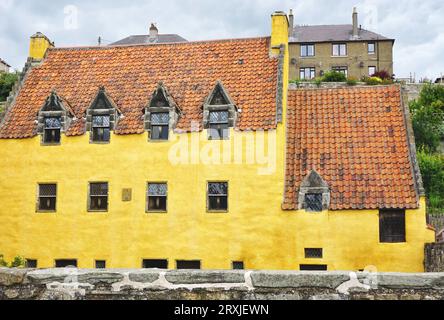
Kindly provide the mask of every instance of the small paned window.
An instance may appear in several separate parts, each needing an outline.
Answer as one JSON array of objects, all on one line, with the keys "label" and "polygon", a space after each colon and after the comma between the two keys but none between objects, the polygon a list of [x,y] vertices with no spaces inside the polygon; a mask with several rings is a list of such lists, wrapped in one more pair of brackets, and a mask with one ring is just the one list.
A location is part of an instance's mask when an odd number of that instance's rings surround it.
[{"label": "small paned window", "polygon": [[55,266],[56,268],[60,268],[77,267],[77,260],[75,259],[63,259],[61,260],[56,260],[55,262]]},{"label": "small paned window", "polygon": [[38,266],[38,261],[34,259],[26,259],[25,267],[28,268],[32,269],[36,269]]},{"label": "small paned window", "polygon": [[245,269],[244,262],[240,261],[236,261],[231,264],[233,264],[232,266],[233,270],[243,270]]},{"label": "small paned window", "polygon": [[106,261],[104,260],[96,260],[95,263],[95,268],[98,269],[106,269]]},{"label": "small paned window", "polygon": [[44,133],[43,140],[45,144],[56,144],[60,143],[61,139],[61,134],[62,122],[61,117],[46,117],[44,120]]},{"label": "small paned window", "polygon": [[151,116],[151,140],[168,140],[169,138],[169,124],[170,118],[169,113],[152,113]]},{"label": "small paned window", "polygon": [[39,185],[38,206],[38,211],[43,211],[43,212],[47,211],[52,212],[56,211],[57,188],[57,184],[41,184]]},{"label": "small paned window", "polygon": [[111,130],[110,125],[110,116],[93,116],[92,119],[92,141],[95,142],[109,142],[110,140],[110,134]]},{"label": "small paned window", "polygon": [[368,45],[368,54],[374,54],[375,52],[375,43],[373,42],[369,42]]},{"label": "small paned window", "polygon": [[108,183],[90,183],[90,197],[89,210],[92,211],[107,211],[108,209]]},{"label": "small paned window", "polygon": [[323,249],[317,248],[306,248],[305,251],[305,258],[310,259],[322,259],[323,257]]},{"label": "small paned window", "polygon": [[377,68],[374,66],[369,66],[368,70],[369,76],[371,76],[375,75],[376,71],[377,73]]},{"label": "small paned window", "polygon": [[144,261],[143,259],[142,267],[145,269],[168,269],[168,261],[159,259],[160,260],[154,259],[145,259]]},{"label": "small paned window", "polygon": [[406,227],[405,210],[381,210],[379,215],[380,221],[380,243],[402,243],[406,242]]},{"label": "small paned window", "polygon": [[168,187],[166,183],[148,183],[148,190],[147,201],[148,203],[147,207],[149,212],[167,212],[167,205]]},{"label": "small paned window", "polygon": [[229,138],[229,111],[212,111],[209,115],[209,140],[223,140]]},{"label": "small paned window", "polygon": [[348,76],[348,67],[342,66],[338,66],[340,67],[333,67],[332,70],[338,72],[343,73],[347,78]]},{"label": "small paned window", "polygon": [[328,266],[326,265],[300,265],[300,271],[328,271]]},{"label": "small paned window", "polygon": [[200,270],[201,268],[201,262],[199,261],[190,261],[178,260],[176,263],[177,269],[180,270]]},{"label": "small paned window", "polygon": [[322,212],[323,210],[323,202],[322,204],[323,199],[323,195],[321,194],[307,193],[305,196],[305,207],[306,211],[313,212]]},{"label": "small paned window", "polygon": [[210,182],[208,185],[208,211],[228,211],[228,182]]}]

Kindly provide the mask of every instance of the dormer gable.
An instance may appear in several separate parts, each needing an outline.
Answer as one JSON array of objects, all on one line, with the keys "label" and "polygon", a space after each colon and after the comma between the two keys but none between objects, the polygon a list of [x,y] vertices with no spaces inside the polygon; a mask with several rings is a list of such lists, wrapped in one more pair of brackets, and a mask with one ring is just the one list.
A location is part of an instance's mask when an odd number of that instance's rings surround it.
[{"label": "dormer gable", "polygon": [[41,137],[43,145],[59,144],[61,140],[61,133],[65,132],[67,131],[74,116],[71,108],[67,102],[57,94],[57,93],[54,89],[45,101],[38,113],[38,123],[37,132]]},{"label": "dormer gable", "polygon": [[228,136],[228,130],[235,127],[238,117],[238,109],[233,100],[230,96],[229,93],[223,85],[221,81],[217,81],[215,86],[209,95],[205,100],[203,107],[203,124],[205,129],[209,129],[209,140],[226,139]]},{"label": "dormer gable", "polygon": [[161,82],[159,82],[148,103],[144,110],[144,123],[145,129],[149,134],[150,140],[168,140],[169,132],[171,129],[175,130],[180,117],[181,111],[177,104],[165,85]]},{"label": "dormer gable", "polygon": [[97,143],[108,143],[110,140],[110,132],[116,129],[119,118],[122,114],[121,112],[115,103],[107,93],[105,87],[101,86],[96,96],[86,112],[86,128],[87,132],[90,132],[90,142]]},{"label": "dormer gable", "polygon": [[324,210],[328,210],[330,205],[330,189],[327,183],[316,170],[312,170],[306,177],[302,182],[301,185],[298,197],[299,197],[298,201],[300,210],[304,209],[310,212],[319,212]]}]

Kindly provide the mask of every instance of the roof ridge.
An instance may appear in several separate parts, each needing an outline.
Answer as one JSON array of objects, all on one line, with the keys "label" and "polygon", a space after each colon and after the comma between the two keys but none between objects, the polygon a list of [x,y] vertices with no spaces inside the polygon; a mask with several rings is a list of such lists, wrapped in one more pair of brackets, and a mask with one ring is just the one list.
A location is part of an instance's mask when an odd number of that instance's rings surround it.
[{"label": "roof ridge", "polygon": [[270,36],[262,36],[260,37],[236,38],[219,39],[209,40],[203,40],[183,42],[154,43],[148,44],[125,44],[121,45],[95,46],[87,46],[65,47],[57,47],[49,48],[48,51],[58,51],[81,50],[94,49],[109,50],[114,48],[127,47],[140,47],[147,46],[145,47],[160,46],[187,46],[195,44],[215,43],[234,42],[248,41],[257,40],[266,40],[270,39]]}]

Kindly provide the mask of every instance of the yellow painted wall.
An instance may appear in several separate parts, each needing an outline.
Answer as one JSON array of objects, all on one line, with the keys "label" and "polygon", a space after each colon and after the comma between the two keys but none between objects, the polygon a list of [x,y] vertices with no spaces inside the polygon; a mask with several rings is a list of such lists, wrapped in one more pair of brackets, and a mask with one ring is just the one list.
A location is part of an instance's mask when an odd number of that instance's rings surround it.
[{"label": "yellow painted wall", "polygon": [[[299,270],[299,264],[328,264],[329,270],[359,270],[373,264],[381,271],[423,272],[424,243],[435,241],[433,232],[426,229],[425,202],[422,198],[420,210],[407,211],[407,244],[380,244],[378,211],[331,211],[315,214],[302,211],[289,212],[281,210],[284,186],[285,142],[285,122],[275,130],[265,134],[267,145],[276,152],[275,169],[263,176],[265,165],[248,159],[254,152],[245,142],[260,137],[261,133],[231,132],[230,142],[207,141],[205,132],[180,135],[181,139],[197,142],[198,149],[204,152],[212,147],[231,151],[231,160],[218,164],[192,163],[173,165],[168,156],[180,137],[173,134],[169,142],[155,143],[147,141],[147,134],[122,136],[113,135],[110,144],[102,145],[90,144],[88,135],[77,137],[62,137],[61,146],[41,147],[40,137],[20,140],[0,140],[0,158],[2,162],[0,185],[0,250],[8,261],[17,255],[37,260],[40,268],[53,267],[55,259],[77,259],[80,268],[93,268],[95,260],[106,260],[108,268],[140,268],[144,259],[169,259],[169,268],[175,268],[175,260],[201,260],[203,269],[230,269],[232,261],[244,261],[247,269],[263,269]],[[206,189],[208,181],[229,181],[229,213],[206,213]],[[147,182],[168,182],[168,214],[145,214]],[[287,101],[288,66],[288,21],[285,14],[275,13],[272,18],[272,45],[286,44],[284,71],[284,109]],[[91,213],[87,211],[88,182],[109,182],[109,213]],[[58,183],[57,213],[36,213],[37,187],[38,183]],[[305,260],[304,248],[324,248],[324,260]],[[235,142],[242,140],[243,161],[236,161]],[[122,202],[123,188],[132,188],[132,202]]]},{"label": "yellow painted wall", "polygon": [[[302,212],[285,212],[280,210],[284,185],[280,168],[283,163],[282,153],[284,132],[281,125],[277,131],[278,136],[277,157],[278,169],[274,174],[259,176],[257,171],[262,165],[232,164],[210,165],[171,165],[166,156],[175,142],[159,143],[147,143],[147,135],[113,136],[110,145],[90,145],[88,136],[64,138],[61,146],[41,147],[39,138],[23,140],[0,140],[0,157],[2,161],[2,177],[0,181],[0,250],[9,260],[18,254],[30,259],[38,259],[39,267],[53,267],[55,259],[77,258],[81,268],[93,268],[95,260],[106,260],[109,268],[141,268],[142,259],[169,259],[170,268],[175,268],[175,260],[201,260],[203,269],[230,269],[232,261],[244,261],[247,268],[266,269],[299,270],[299,264],[328,264],[330,270],[358,270],[374,264],[381,271],[423,272],[424,242],[434,242],[433,233],[426,228],[424,199],[419,210],[407,211],[407,244],[380,244],[378,211],[341,211],[316,214]],[[229,214],[206,213],[206,183],[210,180],[229,181]],[[168,214],[145,214],[146,182],[167,181],[169,187]],[[87,213],[87,187],[89,181],[108,181],[110,189],[109,213]],[[57,214],[35,213],[37,183],[58,182]],[[304,248],[324,248],[324,260],[304,260]],[[132,202],[122,202],[121,193],[123,188],[133,188]],[[201,140],[200,149],[218,142]],[[251,137],[255,133],[231,133]]]}]

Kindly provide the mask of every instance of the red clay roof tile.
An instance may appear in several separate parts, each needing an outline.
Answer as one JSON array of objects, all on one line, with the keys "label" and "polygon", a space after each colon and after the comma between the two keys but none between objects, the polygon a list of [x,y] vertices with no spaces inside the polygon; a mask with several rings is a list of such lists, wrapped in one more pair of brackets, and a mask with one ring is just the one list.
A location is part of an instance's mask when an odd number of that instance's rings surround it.
[{"label": "red clay roof tile", "polygon": [[283,209],[288,210],[298,210],[298,195],[301,182],[314,168],[328,184],[331,190],[330,210],[401,208],[406,209],[418,207],[418,197],[412,167],[399,86],[298,90],[289,90],[287,137],[286,185]]},{"label": "red clay roof tile", "polygon": [[28,138],[36,135],[36,115],[53,89],[68,102],[76,116],[77,120],[72,122],[67,134],[72,136],[85,134],[85,112],[95,97],[99,86],[105,86],[107,93],[115,102],[125,117],[118,122],[116,134],[139,134],[144,132],[143,121],[143,111],[158,83],[163,82],[183,112],[183,116],[178,123],[177,131],[189,131],[191,122],[196,121],[202,123],[202,104],[219,79],[223,83],[238,107],[243,109],[236,129],[243,130],[276,129],[276,107],[278,60],[269,56],[270,38],[251,38],[187,43],[110,47],[80,48],[55,48],[49,50],[43,64],[30,72],[13,106],[8,113],[0,130],[0,138]]}]

